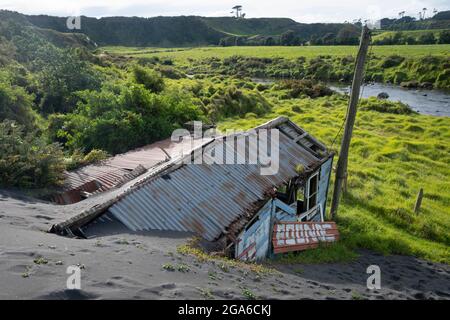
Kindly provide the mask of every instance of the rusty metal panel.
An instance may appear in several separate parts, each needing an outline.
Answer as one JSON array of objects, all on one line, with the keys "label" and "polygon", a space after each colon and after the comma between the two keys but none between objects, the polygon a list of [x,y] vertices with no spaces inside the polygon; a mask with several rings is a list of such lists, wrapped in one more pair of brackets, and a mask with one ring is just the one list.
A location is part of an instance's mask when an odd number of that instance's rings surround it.
[{"label": "rusty metal panel", "polygon": [[[102,192],[121,185],[126,182],[135,178],[139,175],[163,162],[168,161],[168,155],[171,157],[178,157],[184,153],[189,153],[195,148],[212,140],[208,138],[202,139],[184,139],[179,142],[174,142],[168,139],[151,144],[107,159],[97,164],[88,165],[69,172],[65,172],[65,180],[64,185],[61,190],[52,196],[53,201],[59,204],[70,204],[78,202],[84,199],[80,195],[80,191],[85,191],[90,193],[94,193]],[[94,181],[98,182],[100,186],[93,190],[86,187]]]},{"label": "rusty metal panel", "polygon": [[335,222],[279,222],[274,225],[272,243],[273,241],[274,254],[280,253],[305,250],[315,248],[321,243],[334,242],[339,239],[339,233]]}]

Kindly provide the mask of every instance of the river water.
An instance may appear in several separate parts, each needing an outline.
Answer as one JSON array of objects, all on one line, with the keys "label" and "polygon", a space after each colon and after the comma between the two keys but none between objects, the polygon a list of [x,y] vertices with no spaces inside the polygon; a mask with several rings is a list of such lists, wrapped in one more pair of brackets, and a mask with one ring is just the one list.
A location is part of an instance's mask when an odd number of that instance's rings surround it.
[{"label": "river water", "polygon": [[[450,116],[450,90],[446,91],[442,90],[410,89],[406,89],[399,86],[377,83],[372,84],[365,84],[362,89],[362,98],[377,97],[379,93],[384,92],[388,94],[389,96],[388,100],[395,101],[400,101],[410,106],[414,110],[422,114],[425,114],[439,116]],[[349,93],[350,89],[350,85],[346,84],[329,83],[328,86],[335,91],[342,93]],[[252,80],[257,83],[268,84],[274,83],[277,80],[261,78],[256,78]]]},{"label": "river water", "polygon": [[[414,110],[420,113],[425,114],[439,116],[450,116],[450,91],[417,89],[418,90],[408,89],[393,85],[374,83],[376,84],[366,84],[362,89],[362,97],[367,98],[372,96],[376,97],[379,93],[384,92],[388,94],[389,96],[388,100],[395,101],[400,101],[410,106]],[[330,84],[330,88],[341,93],[349,93],[350,89],[350,85]]]}]

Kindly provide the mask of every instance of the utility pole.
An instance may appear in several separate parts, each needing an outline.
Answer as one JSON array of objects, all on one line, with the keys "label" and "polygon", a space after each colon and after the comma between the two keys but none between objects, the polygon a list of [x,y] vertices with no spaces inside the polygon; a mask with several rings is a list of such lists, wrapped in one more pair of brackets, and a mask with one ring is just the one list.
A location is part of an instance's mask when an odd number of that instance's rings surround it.
[{"label": "utility pole", "polygon": [[367,26],[363,26],[359,49],[356,61],[354,75],[352,83],[351,94],[348,107],[344,132],[341,145],[339,157],[337,165],[332,203],[331,208],[331,216],[334,221],[337,216],[339,201],[342,190],[342,185],[347,176],[347,169],[349,150],[353,128],[356,116],[357,108],[360,92],[360,88],[363,80],[364,68],[370,40],[370,30]]}]

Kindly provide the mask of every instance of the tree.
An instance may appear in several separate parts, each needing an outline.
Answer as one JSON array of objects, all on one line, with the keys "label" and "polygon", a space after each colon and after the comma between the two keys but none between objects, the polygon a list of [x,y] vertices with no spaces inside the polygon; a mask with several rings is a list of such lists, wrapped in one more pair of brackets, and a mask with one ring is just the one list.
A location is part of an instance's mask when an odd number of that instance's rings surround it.
[{"label": "tree", "polygon": [[336,37],[336,40],[337,44],[346,45],[354,45],[358,44],[360,32],[354,26],[350,25],[347,25],[342,28],[339,31]]},{"label": "tree", "polygon": [[34,61],[33,66],[38,73],[38,79],[41,94],[40,101],[40,107],[43,113],[50,114],[48,113],[60,112],[64,113],[72,111],[76,104],[71,99],[74,92],[87,89],[97,89],[100,85],[100,78],[97,72],[92,69],[87,62],[78,58],[75,53],[68,49],[65,50],[57,48],[50,44],[48,44],[39,48]]},{"label": "tree", "polygon": [[265,41],[264,45],[267,46],[272,46],[276,44],[275,39],[272,37],[267,37],[265,40]]},{"label": "tree", "polygon": [[438,43],[441,44],[450,44],[450,30],[444,30],[440,32],[438,38]]},{"label": "tree", "polygon": [[436,42],[436,40],[434,34],[431,32],[427,32],[425,33],[420,35],[418,39],[418,43],[421,44],[435,44]]},{"label": "tree", "polygon": [[289,30],[281,34],[280,40],[280,44],[285,46],[289,46],[294,45],[295,41],[295,32],[291,30]]}]

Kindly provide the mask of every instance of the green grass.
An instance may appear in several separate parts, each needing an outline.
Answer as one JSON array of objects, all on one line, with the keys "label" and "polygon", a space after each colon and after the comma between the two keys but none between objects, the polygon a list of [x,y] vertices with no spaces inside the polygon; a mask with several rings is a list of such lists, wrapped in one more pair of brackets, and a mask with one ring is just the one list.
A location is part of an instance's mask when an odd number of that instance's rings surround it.
[{"label": "green grass", "polygon": [[[357,46],[303,46],[297,47],[275,46],[251,46],[243,47],[209,47],[187,48],[137,48],[115,47],[104,47],[100,49],[111,53],[137,57],[146,57],[154,56],[171,58],[180,63],[185,63],[190,59],[202,59],[216,57],[221,59],[237,55],[265,58],[282,57],[290,59],[300,57],[312,58],[321,55],[341,56],[356,55],[357,50]],[[444,55],[448,56],[450,51],[450,45],[394,45],[392,46],[374,46],[372,50],[375,55],[382,56],[388,56],[394,54],[410,57],[433,55]]]},{"label": "green grass", "polygon": [[420,37],[420,36],[431,32],[436,37],[438,37],[441,31],[445,30],[447,29],[431,29],[427,30],[413,30],[393,31],[385,31],[379,32],[372,37],[373,41],[377,40],[381,40],[387,38],[391,38],[396,34],[400,32],[403,36],[410,36],[416,39]]},{"label": "green grass", "polygon": [[[348,192],[343,197],[339,211],[338,224],[341,235],[340,245],[291,256],[283,257],[286,262],[326,262],[352,259],[352,254],[348,251],[357,248],[367,248],[386,254],[403,254],[412,255],[433,261],[450,263],[450,118],[419,115],[397,115],[372,111],[360,110],[357,116],[350,152],[349,165]],[[346,105],[345,98],[334,96],[315,99],[278,100],[272,102],[277,106],[272,113],[266,115],[264,119],[252,117],[245,119],[230,119],[219,124],[220,129],[232,128],[249,129],[279,115],[289,116],[292,120],[325,143],[330,147],[344,118]],[[416,215],[413,211],[415,199],[418,191],[422,186],[425,193],[420,213]],[[301,113],[293,111],[294,106],[300,106]],[[337,149],[340,140],[332,148]]]}]

